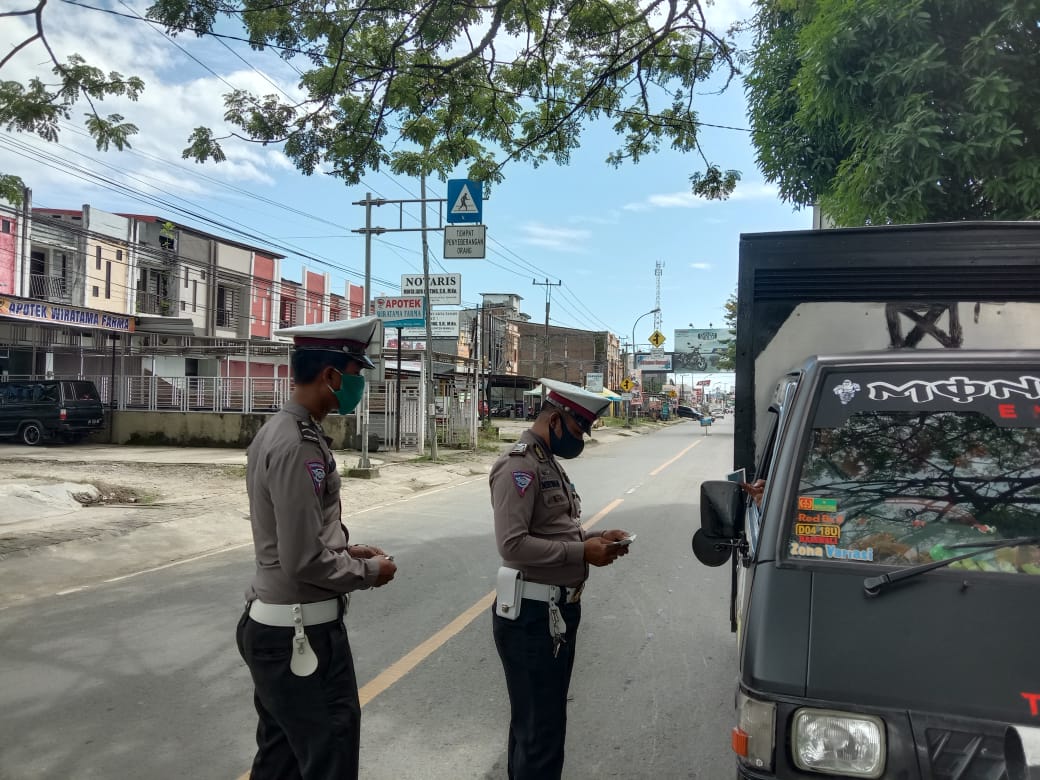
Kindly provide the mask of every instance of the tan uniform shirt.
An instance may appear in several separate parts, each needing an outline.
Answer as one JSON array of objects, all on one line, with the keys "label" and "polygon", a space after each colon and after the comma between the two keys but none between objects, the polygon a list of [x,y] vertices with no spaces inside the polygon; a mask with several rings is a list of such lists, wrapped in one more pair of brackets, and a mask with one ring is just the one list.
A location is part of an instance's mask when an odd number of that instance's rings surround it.
[{"label": "tan uniform shirt", "polygon": [[601,532],[586,533],[580,526],[580,499],[567,475],[542,440],[531,431],[526,430],[515,447],[496,461],[490,473],[490,486],[497,546],[504,565],[521,571],[526,580],[553,585],[579,587],[587,577],[588,567],[584,560],[584,539],[588,536],[598,536]]},{"label": "tan uniform shirt", "polygon": [[347,552],[348,533],[341,522],[340,490],[341,482],[336,463],[321,429],[301,404],[290,401],[263,426],[247,450],[247,488],[257,568],[253,581],[246,593],[247,600],[259,599],[272,604],[308,603],[330,599],[340,594],[371,586],[377,579],[379,568],[375,560],[353,558]]}]

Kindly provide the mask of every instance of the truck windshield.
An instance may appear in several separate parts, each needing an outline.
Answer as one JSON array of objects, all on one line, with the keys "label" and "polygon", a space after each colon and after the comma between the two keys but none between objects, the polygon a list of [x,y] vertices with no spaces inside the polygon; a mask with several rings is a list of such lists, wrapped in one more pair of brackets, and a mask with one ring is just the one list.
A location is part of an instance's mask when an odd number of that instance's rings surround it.
[{"label": "truck windshield", "polygon": [[[950,548],[953,544],[1039,535],[1040,523],[1040,401],[1027,397],[1040,389],[1040,379],[1025,377],[971,379],[947,376],[943,379],[928,378],[902,384],[860,376],[828,384],[821,399],[802,465],[797,506],[791,514],[787,555],[790,559],[905,566],[952,558],[965,550]],[[1040,574],[1040,546],[1029,544],[991,551],[952,564],[952,568],[1023,574]],[[974,388],[969,398],[951,397],[935,390],[949,391],[957,379]],[[845,403],[826,398],[832,384],[847,391]],[[1008,392],[1009,385],[1025,389],[1020,393]]]}]

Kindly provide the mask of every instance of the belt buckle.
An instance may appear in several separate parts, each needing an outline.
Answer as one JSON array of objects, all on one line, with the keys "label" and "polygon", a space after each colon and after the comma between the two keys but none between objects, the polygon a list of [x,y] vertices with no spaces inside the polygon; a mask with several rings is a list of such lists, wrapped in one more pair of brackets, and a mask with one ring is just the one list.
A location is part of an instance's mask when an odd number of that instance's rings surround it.
[{"label": "belt buckle", "polygon": [[576,588],[571,588],[569,587],[565,589],[567,593],[566,602],[572,604],[580,602],[580,598],[584,588],[585,584],[584,582]]}]

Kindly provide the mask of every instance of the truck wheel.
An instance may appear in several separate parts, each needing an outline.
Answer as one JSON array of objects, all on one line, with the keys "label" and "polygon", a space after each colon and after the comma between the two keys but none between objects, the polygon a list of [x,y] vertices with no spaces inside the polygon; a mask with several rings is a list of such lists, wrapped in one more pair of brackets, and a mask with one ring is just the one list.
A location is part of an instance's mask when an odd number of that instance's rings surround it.
[{"label": "truck wheel", "polygon": [[31,446],[35,446],[41,443],[43,439],[43,431],[40,425],[35,422],[28,422],[23,425],[20,431],[20,437],[24,444]]}]

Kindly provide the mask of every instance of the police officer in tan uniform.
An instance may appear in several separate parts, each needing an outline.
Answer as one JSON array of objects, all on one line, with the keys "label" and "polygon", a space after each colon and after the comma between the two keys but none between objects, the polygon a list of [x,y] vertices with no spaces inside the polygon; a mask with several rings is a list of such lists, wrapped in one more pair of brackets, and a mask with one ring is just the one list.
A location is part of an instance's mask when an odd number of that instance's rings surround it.
[{"label": "police officer in tan uniform", "polygon": [[254,702],[259,718],[256,736],[258,748],[251,769],[251,780],[340,780],[359,776],[360,704],[352,656],[344,621],[348,592],[384,585],[394,578],[397,566],[376,546],[349,544],[349,533],[341,521],[340,475],[320,422],[331,412],[351,413],[365,391],[361,369],[373,367],[365,352],[378,324],[376,317],[290,328],[277,333],[294,337],[292,364],[295,387],[290,401],[267,421],[248,448],[247,485],[257,570],[246,595],[247,605],[237,629],[238,646],[255,682]]},{"label": "police officer in tan uniform", "polygon": [[502,559],[492,620],[495,643],[504,668],[511,709],[507,751],[508,777],[512,780],[550,780],[561,777],[563,767],[568,689],[575,656],[575,638],[581,615],[580,599],[590,565],[606,567],[628,551],[629,534],[624,530],[586,531],[580,525],[580,496],[558,460],[579,456],[594,421],[604,412],[610,401],[570,384],[543,379],[547,399],[531,428],[524,432],[516,445],[495,463],[489,475],[497,546]]}]

